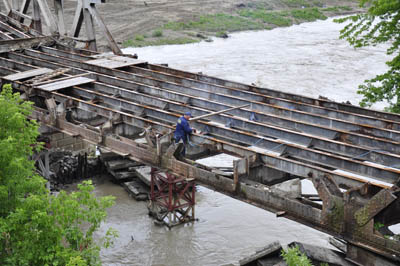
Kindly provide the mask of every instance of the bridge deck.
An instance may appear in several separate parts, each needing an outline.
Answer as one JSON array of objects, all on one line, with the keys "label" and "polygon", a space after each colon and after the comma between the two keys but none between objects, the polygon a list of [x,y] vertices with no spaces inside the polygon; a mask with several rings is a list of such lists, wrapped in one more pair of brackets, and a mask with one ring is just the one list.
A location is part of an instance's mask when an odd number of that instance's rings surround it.
[{"label": "bridge deck", "polygon": [[[398,261],[400,253],[400,242],[385,238],[374,230],[374,224],[378,221],[387,227],[400,222],[398,191],[400,172],[400,116],[321,99],[315,99],[229,81],[152,64],[128,57],[120,57],[112,64],[106,62],[94,52],[69,48],[58,43],[51,45],[41,45],[34,49],[27,47],[17,51],[13,48],[18,38],[27,38],[32,42],[31,34],[14,20],[1,16],[1,51],[7,50],[8,42],[13,41],[7,52],[0,53],[0,76],[3,83],[10,83],[28,99],[35,103],[35,111],[31,116],[43,124],[72,135],[79,136],[88,141],[135,160],[189,177],[195,177],[198,181],[215,189],[270,210],[285,211],[288,217],[336,236],[340,236],[351,243],[379,253]],[[186,110],[197,116],[250,103],[249,107],[234,110],[192,122],[192,126],[206,133],[206,135],[193,134],[188,152],[195,159],[207,154],[228,153],[241,158],[233,163],[233,174],[221,174],[219,169],[208,167],[187,159],[179,159],[174,156],[176,147],[171,142],[171,133],[177,120]],[[286,184],[297,186],[299,178],[312,180],[321,202],[310,201],[306,195],[285,190]],[[136,142],[146,131],[146,143]],[[19,47],[24,45],[22,39]]]}]

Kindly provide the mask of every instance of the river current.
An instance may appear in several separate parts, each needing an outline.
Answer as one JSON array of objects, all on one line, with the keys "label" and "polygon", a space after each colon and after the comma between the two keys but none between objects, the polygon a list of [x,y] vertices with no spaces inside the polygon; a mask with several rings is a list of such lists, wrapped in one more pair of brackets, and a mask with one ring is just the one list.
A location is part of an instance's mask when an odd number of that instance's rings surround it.
[{"label": "river current", "polygon": [[[368,78],[384,72],[387,68],[384,62],[389,59],[383,46],[362,48],[356,50],[339,38],[339,31],[343,26],[328,20],[320,21],[266,31],[234,33],[227,39],[214,39],[212,43],[203,42],[194,44],[124,49],[124,53],[137,53],[140,58],[152,63],[168,63],[170,67],[209,75],[263,87],[315,97],[321,95],[340,102],[350,101],[354,105],[362,98],[356,92],[358,85]],[[116,204],[109,211],[109,216],[97,234],[102,235],[110,226],[119,231],[120,236],[115,242],[114,247],[102,250],[101,257],[104,265],[183,265],[210,265],[237,264],[239,260],[278,239],[283,244],[298,241],[328,247],[328,235],[284,218],[276,218],[274,214],[199,186],[196,196],[196,216],[200,221],[171,229],[156,226],[147,214],[146,203],[134,201],[120,186],[105,181],[96,184],[96,195],[116,195]],[[224,164],[231,165],[233,160],[228,156],[222,156],[211,159],[220,166]],[[305,181],[304,192],[309,193],[314,189]],[[379,104],[373,107],[381,110],[385,105]]]}]

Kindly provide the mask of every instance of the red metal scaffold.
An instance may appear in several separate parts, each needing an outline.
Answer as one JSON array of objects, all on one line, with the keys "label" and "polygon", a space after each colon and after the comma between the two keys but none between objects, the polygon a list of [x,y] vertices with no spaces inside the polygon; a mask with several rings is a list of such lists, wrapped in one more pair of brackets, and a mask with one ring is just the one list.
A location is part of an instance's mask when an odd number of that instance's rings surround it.
[{"label": "red metal scaffold", "polygon": [[169,227],[196,220],[195,219],[195,212],[194,208],[195,204],[195,180],[192,178],[186,178],[181,176],[177,176],[167,172],[161,172],[155,168],[152,168],[151,173],[151,182],[150,205],[149,209],[150,215],[156,218],[158,222],[162,223]]}]

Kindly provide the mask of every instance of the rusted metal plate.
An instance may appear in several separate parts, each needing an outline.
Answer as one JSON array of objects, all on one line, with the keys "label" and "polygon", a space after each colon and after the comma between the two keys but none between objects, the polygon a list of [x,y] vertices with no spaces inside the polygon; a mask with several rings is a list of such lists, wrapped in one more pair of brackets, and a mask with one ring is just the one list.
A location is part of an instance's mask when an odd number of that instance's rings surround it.
[{"label": "rusted metal plate", "polygon": [[89,83],[96,81],[94,80],[89,78],[83,77],[75,77],[77,78],[73,78],[56,82],[48,84],[38,86],[40,89],[48,91],[55,91],[61,89],[78,85],[81,85]]},{"label": "rusted metal plate", "polygon": [[52,72],[52,70],[47,68],[36,68],[38,69],[34,69],[17,73],[9,75],[3,77],[1,78],[10,81],[16,81],[20,80],[37,76],[45,74]]}]

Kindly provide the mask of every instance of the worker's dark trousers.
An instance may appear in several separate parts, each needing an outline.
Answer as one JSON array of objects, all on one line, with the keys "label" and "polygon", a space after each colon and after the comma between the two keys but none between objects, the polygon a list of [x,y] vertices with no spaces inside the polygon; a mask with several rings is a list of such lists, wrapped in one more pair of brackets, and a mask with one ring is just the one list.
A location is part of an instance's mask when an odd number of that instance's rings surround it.
[{"label": "worker's dark trousers", "polygon": [[183,147],[180,153],[181,156],[184,157],[186,153],[187,138],[183,137],[180,137],[175,139],[175,144],[178,144],[182,139],[183,143]]}]

